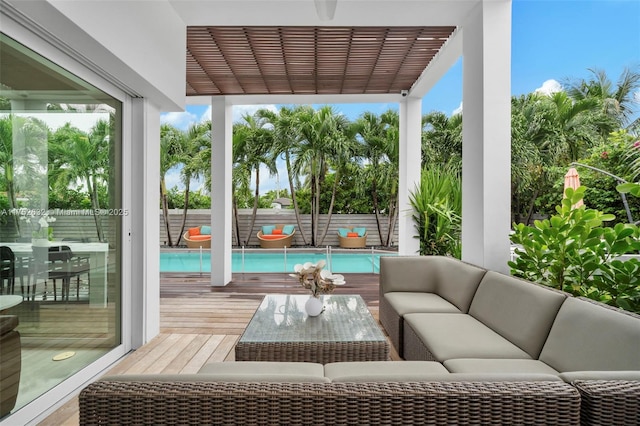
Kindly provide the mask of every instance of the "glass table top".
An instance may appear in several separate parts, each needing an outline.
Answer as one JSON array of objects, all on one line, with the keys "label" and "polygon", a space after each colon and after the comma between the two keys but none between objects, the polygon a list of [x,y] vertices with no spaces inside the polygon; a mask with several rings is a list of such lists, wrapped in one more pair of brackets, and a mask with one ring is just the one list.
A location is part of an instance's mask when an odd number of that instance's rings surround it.
[{"label": "glass table top", "polygon": [[326,295],[320,296],[325,308],[323,313],[316,317],[310,317],[305,313],[304,306],[310,295],[267,295],[255,313],[240,340],[245,343],[254,342],[310,342],[325,341],[329,342],[386,341],[385,337],[375,320],[370,313],[363,299],[358,295]]}]

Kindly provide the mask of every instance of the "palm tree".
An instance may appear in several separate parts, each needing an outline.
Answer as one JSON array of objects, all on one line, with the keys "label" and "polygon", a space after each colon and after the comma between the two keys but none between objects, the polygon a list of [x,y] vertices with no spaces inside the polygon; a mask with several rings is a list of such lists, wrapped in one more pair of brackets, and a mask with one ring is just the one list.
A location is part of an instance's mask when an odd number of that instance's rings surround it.
[{"label": "palm tree", "polygon": [[300,210],[296,194],[299,185],[294,184],[296,181],[292,164],[292,154],[296,149],[299,137],[295,124],[297,121],[296,114],[304,110],[299,107],[293,109],[286,107],[281,107],[278,113],[265,109],[258,110],[257,114],[272,126],[273,136],[273,144],[271,148],[272,161],[276,161],[280,158],[284,157],[292,203],[296,218],[299,234],[302,238],[305,245],[307,244],[306,234],[304,230],[300,216]]},{"label": "palm tree", "polygon": [[371,181],[371,186],[370,190],[373,206],[373,210],[375,215],[378,233],[380,241],[384,241],[380,219],[380,209],[378,199],[378,192],[379,182],[384,178],[381,164],[386,160],[385,152],[384,125],[379,116],[371,112],[364,112],[356,121],[354,125],[361,140],[361,155],[370,165],[362,169],[362,175],[360,182],[365,183]]},{"label": "palm tree", "polygon": [[339,151],[346,148],[346,138],[340,135],[347,129],[348,121],[342,114],[337,114],[332,106],[323,106],[317,112],[310,106],[305,106],[298,110],[296,123],[300,133],[300,139],[294,150],[295,160],[292,168],[295,174],[300,175],[304,170],[308,175],[308,185],[310,189],[311,199],[311,245],[317,245],[318,239],[318,224],[319,220],[321,188],[328,169],[329,158]]},{"label": "palm tree", "polygon": [[238,160],[243,163],[244,167],[248,167],[255,175],[255,191],[253,208],[251,222],[248,228],[246,237],[244,241],[246,245],[252,235],[259,203],[260,167],[264,164],[273,176],[277,171],[273,158],[268,155],[273,139],[272,133],[266,126],[268,123],[257,114],[251,115],[246,114],[242,118],[242,122],[234,130],[239,132],[238,138],[241,142],[238,148]]},{"label": "palm tree", "polygon": [[184,133],[180,130],[168,124],[162,124],[160,134],[160,193],[163,216],[168,246],[173,246],[168,211],[168,195],[166,185],[166,175],[171,168],[178,164],[179,158],[175,153],[178,147],[183,145]]},{"label": "palm tree", "polygon": [[181,228],[176,245],[180,244],[180,240],[184,232],[186,225],[187,213],[189,206],[190,183],[192,178],[198,178],[205,173],[205,168],[210,170],[210,155],[208,164],[201,161],[200,151],[210,149],[211,139],[211,122],[208,121],[200,123],[192,124],[188,129],[184,137],[177,140],[180,145],[176,147],[179,152],[177,160],[183,165],[180,174],[181,180],[185,187],[184,194],[184,203]]},{"label": "palm tree", "polygon": [[398,210],[399,170],[399,161],[400,157],[399,148],[399,116],[397,111],[389,110],[382,114],[382,122],[386,125],[385,138],[386,155],[389,161],[383,166],[385,179],[383,182],[383,186],[388,194],[389,199],[388,203],[388,218],[387,235],[384,241],[386,246],[391,246],[399,211]]},{"label": "palm tree", "polygon": [[634,112],[638,101],[634,95],[640,87],[640,72],[636,69],[625,68],[621,74],[616,84],[611,81],[604,70],[594,68],[589,70],[592,76],[589,80],[579,79],[568,83],[567,92],[572,99],[579,101],[590,99],[598,100],[602,115],[597,122],[601,135],[605,136],[620,128],[631,124],[630,119]]},{"label": "palm tree", "polygon": [[[371,193],[373,208],[375,214],[379,237],[382,244],[389,246],[392,242],[392,238],[397,217],[398,195],[399,145],[399,118],[396,111],[389,110],[379,116],[370,112],[366,112],[359,117],[354,126],[362,142],[361,147],[361,155],[369,165],[364,168],[361,180],[363,184],[370,182],[371,188],[364,189]],[[381,191],[388,196],[388,204],[386,208],[388,218],[387,235],[383,234],[380,219],[381,208],[380,203]]]},{"label": "palm tree", "polygon": [[83,183],[90,197],[98,238],[101,242],[105,239],[100,215],[99,186],[104,185],[108,180],[109,144],[110,126],[107,120],[99,120],[90,130],[88,135],[68,123],[53,134],[49,147],[49,155],[51,167],[50,176],[56,186],[65,188],[79,181]]},{"label": "palm tree", "polygon": [[552,130],[545,119],[544,106],[548,104],[541,100],[542,94],[531,93],[520,97],[511,97],[511,181],[512,209],[513,217],[516,223],[524,222],[528,224],[533,213],[535,201],[540,191],[549,186],[547,169],[552,165],[555,157],[555,145],[545,143],[549,141],[554,141]]},{"label": "palm tree", "polygon": [[[6,189],[8,202],[10,210],[18,208],[17,195],[19,189],[18,178],[15,174],[16,166],[16,160],[19,160],[21,169],[20,180],[25,188],[34,186],[32,181],[37,179],[40,162],[44,163],[46,160],[35,162],[27,160],[35,154],[35,158],[39,157],[38,145],[35,141],[46,140],[48,131],[46,124],[37,119],[21,117],[10,114],[0,119],[0,168],[2,172],[0,177]],[[19,219],[14,215],[13,224],[17,233],[19,233]],[[14,139],[20,142],[14,145]]]},{"label": "palm tree", "polygon": [[462,158],[462,114],[455,114],[448,118],[443,112],[436,111],[423,116],[422,121],[423,128],[422,139],[422,165],[427,166],[434,164],[448,164],[459,169],[461,168]]},{"label": "palm tree", "polygon": [[356,158],[356,154],[358,150],[358,146],[355,138],[356,132],[356,127],[349,123],[342,131],[335,134],[336,142],[333,148],[332,154],[329,158],[330,167],[334,170],[330,201],[327,213],[327,220],[323,231],[319,238],[319,244],[322,244],[328,232],[336,199],[336,193],[338,188],[342,183],[342,176],[348,174],[353,162]]},{"label": "palm tree", "polygon": [[545,98],[550,104],[551,108],[546,111],[550,114],[545,117],[552,125],[555,131],[553,135],[557,142],[546,141],[545,143],[559,143],[560,160],[566,163],[577,161],[586,154],[587,150],[597,142],[594,138],[594,134],[593,115],[598,107],[598,101],[593,98],[587,98],[578,100],[574,100],[569,97],[567,93],[560,91]]},{"label": "palm tree", "polygon": [[232,183],[233,187],[232,196],[232,204],[234,219],[234,229],[237,245],[245,245],[246,241],[241,241],[238,208],[238,199],[241,195],[243,202],[243,207],[248,207],[247,201],[250,197],[251,168],[243,160],[247,132],[244,131],[244,125],[235,122],[233,130],[232,151],[232,161],[233,165],[232,172]]}]

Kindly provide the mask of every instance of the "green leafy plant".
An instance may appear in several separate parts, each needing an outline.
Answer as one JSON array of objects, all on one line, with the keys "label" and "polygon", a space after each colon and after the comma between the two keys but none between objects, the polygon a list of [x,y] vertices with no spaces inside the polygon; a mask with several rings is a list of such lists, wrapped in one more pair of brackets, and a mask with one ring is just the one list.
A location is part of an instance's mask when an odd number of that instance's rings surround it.
[{"label": "green leafy plant", "polygon": [[622,184],[621,184],[616,187],[617,191],[618,191],[622,193],[630,193],[635,196],[640,197],[640,184],[638,183],[624,183]]},{"label": "green leafy plant", "polygon": [[410,195],[410,200],[413,210],[413,218],[420,242],[420,255],[448,255],[459,258],[461,257],[460,233],[461,229],[461,183],[459,175],[452,167],[433,167],[422,171],[420,183]]},{"label": "green leafy plant", "polygon": [[634,312],[640,312],[640,262],[637,258],[633,258],[626,261],[616,260],[612,260],[601,270],[601,274],[594,276],[594,285],[595,287],[588,297]]},{"label": "green leafy plant", "polygon": [[640,248],[640,233],[637,226],[619,223],[612,227],[604,227],[603,223],[614,219],[613,215],[605,214],[599,211],[582,207],[574,207],[583,197],[586,187],[581,187],[575,190],[568,188],[560,206],[556,207],[557,214],[546,220],[536,221],[533,227],[514,223],[514,232],[511,237],[511,241],[519,246],[515,251],[517,257],[509,263],[513,275],[551,286],[578,296],[584,296],[627,309],[637,309],[640,302],[640,291],[637,278],[631,275],[640,268],[638,259],[631,259],[626,262],[616,261],[617,256],[634,252]]}]

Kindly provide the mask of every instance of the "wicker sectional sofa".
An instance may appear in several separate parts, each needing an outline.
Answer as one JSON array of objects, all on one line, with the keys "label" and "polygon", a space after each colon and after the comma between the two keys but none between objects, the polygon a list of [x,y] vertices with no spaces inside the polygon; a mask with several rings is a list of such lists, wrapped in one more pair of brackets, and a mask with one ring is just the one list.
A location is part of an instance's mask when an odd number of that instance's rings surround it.
[{"label": "wicker sectional sofa", "polygon": [[79,397],[80,424],[192,424],[249,425],[265,424],[294,425],[306,424],[311,425],[430,425],[469,424],[540,425],[545,424],[578,425],[580,417],[580,397],[577,390],[557,377],[543,374],[521,375],[495,375],[451,374],[440,363],[427,361],[406,362],[380,361],[335,363],[247,362],[218,362],[205,365],[198,374],[162,375],[123,375],[102,378],[83,389]]},{"label": "wicker sectional sofa", "polygon": [[[400,356],[407,360],[438,361],[451,373],[463,374],[551,374],[577,387],[582,393],[583,424],[640,424],[640,316],[585,299],[579,298],[523,280],[483,269],[449,257],[423,256],[419,257],[386,257],[381,259],[380,288],[380,320]],[[599,418],[595,411],[605,417]]]},{"label": "wicker sectional sofa", "polygon": [[196,374],[160,375],[124,375],[101,378],[84,388],[79,396],[80,424],[211,424],[242,425],[253,424],[374,425],[382,424],[423,425],[480,424],[513,425],[640,425],[640,317],[449,258],[435,257],[382,257],[380,280],[380,321],[404,361],[343,362],[326,364],[285,362],[219,362],[207,364]]}]

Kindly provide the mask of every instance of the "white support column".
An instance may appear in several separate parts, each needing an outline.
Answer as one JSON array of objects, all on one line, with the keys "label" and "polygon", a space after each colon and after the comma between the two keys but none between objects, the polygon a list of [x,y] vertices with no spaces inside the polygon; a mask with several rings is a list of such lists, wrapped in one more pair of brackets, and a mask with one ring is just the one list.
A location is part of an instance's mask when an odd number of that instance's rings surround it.
[{"label": "white support column", "polygon": [[422,99],[409,97],[400,102],[399,115],[399,151],[400,155],[399,164],[399,201],[398,205],[399,213],[398,233],[399,237],[398,245],[399,255],[417,255],[419,251],[419,241],[414,236],[416,232],[412,216],[412,211],[409,199],[410,193],[420,181],[421,171],[421,109]]},{"label": "white support column", "polygon": [[[129,306],[125,297],[122,304],[131,310],[131,339],[133,348],[137,348],[151,340],[160,330],[160,262],[159,231],[160,227],[159,210],[160,162],[160,111],[145,99],[133,99],[131,111],[131,154],[130,179],[131,185],[130,196],[130,236],[131,246],[130,257],[131,283],[123,288],[131,288],[131,301]],[[123,245],[129,244],[123,240]]]},{"label": "white support column", "polygon": [[212,97],[212,139],[211,178],[212,182],[211,195],[211,226],[212,230],[211,253],[211,286],[224,286],[231,281],[232,273],[231,269],[232,239],[231,235],[232,221],[232,106],[227,104],[225,97]]},{"label": "white support column", "polygon": [[511,1],[482,1],[463,27],[463,123],[462,256],[463,260],[497,271],[508,273],[510,217],[510,185],[511,179],[510,142],[511,96],[510,92],[511,28]]}]

